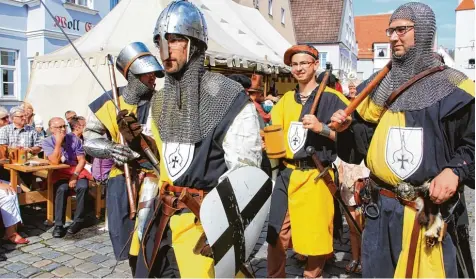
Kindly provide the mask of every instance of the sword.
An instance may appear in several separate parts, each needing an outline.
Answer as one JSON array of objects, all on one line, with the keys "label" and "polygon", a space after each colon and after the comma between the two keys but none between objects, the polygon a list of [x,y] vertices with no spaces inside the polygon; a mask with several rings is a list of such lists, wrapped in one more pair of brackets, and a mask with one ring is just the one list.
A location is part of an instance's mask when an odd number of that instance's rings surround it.
[{"label": "sword", "polygon": [[345,214],[349,219],[359,235],[360,236],[362,235],[362,231],[359,226],[357,222],[353,217],[345,204],[339,194],[337,194],[337,188],[328,171],[329,171],[330,167],[325,168],[322,164],[317,155],[315,148],[311,146],[306,148],[306,153],[313,158],[312,159],[320,173],[316,178],[315,183],[317,180],[322,178],[332,195],[337,201],[343,210]]}]

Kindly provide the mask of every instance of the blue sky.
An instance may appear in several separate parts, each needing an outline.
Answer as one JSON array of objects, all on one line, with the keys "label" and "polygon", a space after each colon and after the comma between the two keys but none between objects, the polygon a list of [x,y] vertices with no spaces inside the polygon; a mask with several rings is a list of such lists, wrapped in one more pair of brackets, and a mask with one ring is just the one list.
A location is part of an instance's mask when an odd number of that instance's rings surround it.
[{"label": "blue sky", "polygon": [[[441,45],[447,48],[453,49],[455,44],[455,10],[458,4],[458,0],[421,0],[417,2],[425,3],[431,7],[435,13],[437,24],[437,31],[438,45]],[[403,4],[411,1],[405,0],[354,0],[353,2],[355,15],[363,15],[385,13],[390,13]]]}]

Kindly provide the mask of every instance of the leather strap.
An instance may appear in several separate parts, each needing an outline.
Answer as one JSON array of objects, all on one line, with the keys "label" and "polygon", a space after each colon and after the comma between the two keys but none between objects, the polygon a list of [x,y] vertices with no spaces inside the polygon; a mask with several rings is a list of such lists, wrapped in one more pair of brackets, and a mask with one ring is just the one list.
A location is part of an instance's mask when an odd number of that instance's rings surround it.
[{"label": "leather strap", "polygon": [[408,254],[408,258],[406,272],[405,278],[412,278],[414,265],[415,261],[417,244],[418,244],[418,240],[420,232],[420,224],[419,224],[417,216],[415,216],[415,220],[413,226],[412,232],[411,234],[410,245]]},{"label": "leather strap", "polygon": [[177,197],[166,195],[162,197],[162,213],[160,217],[159,224],[156,231],[155,239],[152,257],[151,261],[149,264],[149,272],[150,272],[156,259],[158,252],[159,252],[161,240],[166,227],[171,217],[178,209],[174,207],[174,203],[177,201]]},{"label": "leather strap", "polygon": [[[174,186],[169,184],[165,184],[161,187],[158,204],[153,216],[157,216],[159,207],[162,209],[155,236],[155,240],[153,250],[151,261],[147,262],[144,251],[144,261],[150,273],[159,251],[162,238],[170,218],[174,215],[177,210],[188,208],[198,217],[200,204],[206,194],[203,190],[199,190],[187,187]],[[150,200],[141,203],[140,206],[146,207],[150,207],[150,206],[154,200]],[[155,222],[151,221],[148,226],[144,235],[145,235],[150,231],[150,227]],[[142,241],[142,248],[145,252],[145,241]],[[196,194],[192,197],[191,193]]]},{"label": "leather strap", "polygon": [[416,210],[417,207],[416,202],[412,201],[408,201],[400,198],[400,197],[396,196],[398,195],[393,191],[389,189],[395,188],[395,187],[388,184],[381,180],[373,174],[371,173],[369,177],[377,187],[370,185],[378,189],[379,194],[385,196],[389,198],[396,199],[404,206],[408,206]]},{"label": "leather strap", "polygon": [[416,210],[417,206],[415,202],[411,201],[407,201],[400,198],[393,192],[389,190],[383,188],[379,188],[381,189],[378,189],[380,195],[386,196],[386,197],[394,199],[397,199],[402,205],[411,207],[412,208]]},{"label": "leather strap", "polygon": [[446,69],[446,66],[438,66],[426,70],[416,75],[412,78],[406,82],[394,91],[392,93],[385,102],[384,106],[384,110],[382,111],[381,115],[383,115],[398,97],[404,92],[412,85],[421,79],[429,75],[443,70]]},{"label": "leather strap", "polygon": [[155,200],[155,198],[145,201],[141,202],[138,204],[138,208],[137,211],[139,211],[144,208],[151,208]]},{"label": "leather strap", "polygon": [[129,61],[124,68],[123,73],[125,78],[127,79],[127,77],[128,71],[133,62],[135,62],[136,59],[143,56],[152,55],[150,52],[143,52],[139,53],[131,59]]}]

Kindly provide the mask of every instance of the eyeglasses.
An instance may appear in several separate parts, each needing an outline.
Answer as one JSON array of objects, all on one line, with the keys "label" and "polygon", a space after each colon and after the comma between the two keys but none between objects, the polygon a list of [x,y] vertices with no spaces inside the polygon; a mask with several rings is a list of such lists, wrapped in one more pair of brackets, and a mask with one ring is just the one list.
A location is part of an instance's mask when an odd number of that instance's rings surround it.
[{"label": "eyeglasses", "polygon": [[294,68],[292,69],[299,68],[299,66],[302,68],[308,68],[310,65],[315,63],[317,61],[303,61],[298,63],[296,62],[291,63],[291,67]]},{"label": "eyeglasses", "polygon": [[27,116],[25,115],[14,115],[13,117],[21,118],[25,118]]},{"label": "eyeglasses", "polygon": [[67,125],[63,125],[61,126],[52,126],[52,128],[61,129],[66,129],[67,127]]},{"label": "eyeglasses", "polygon": [[395,31],[397,35],[401,37],[414,28],[414,25],[410,25],[412,26],[398,26],[391,28],[386,29],[386,35],[390,38]]}]

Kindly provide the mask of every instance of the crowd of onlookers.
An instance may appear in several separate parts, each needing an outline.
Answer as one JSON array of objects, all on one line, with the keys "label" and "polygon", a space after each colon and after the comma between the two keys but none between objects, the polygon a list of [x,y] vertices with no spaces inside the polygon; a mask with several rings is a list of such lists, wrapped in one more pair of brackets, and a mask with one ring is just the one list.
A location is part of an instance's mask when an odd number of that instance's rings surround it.
[{"label": "crowd of onlookers", "polygon": [[[65,113],[64,117],[54,117],[49,120],[45,128],[42,118],[35,114],[32,105],[25,102],[20,106],[11,108],[10,111],[0,106],[0,159],[5,163],[11,150],[20,150],[29,159],[38,159],[48,160],[50,164],[66,164],[70,167],[54,171],[52,178],[55,191],[54,220],[53,237],[63,237],[66,233],[75,234],[84,227],[89,181],[96,180],[104,183],[107,179],[107,174],[112,166],[112,162],[87,157],[83,148],[83,132],[86,125],[86,119],[70,110]],[[47,183],[29,173],[20,173],[19,185],[10,185],[10,173],[0,166],[0,219],[3,223],[4,231],[4,240],[17,244],[25,244],[29,242],[27,238],[22,237],[17,231],[17,225],[22,222],[17,195],[25,187],[30,190],[43,190]],[[73,223],[65,229],[65,220],[67,199],[69,195],[74,195],[76,199],[76,208]]]}]

